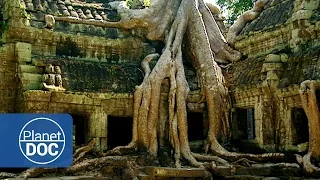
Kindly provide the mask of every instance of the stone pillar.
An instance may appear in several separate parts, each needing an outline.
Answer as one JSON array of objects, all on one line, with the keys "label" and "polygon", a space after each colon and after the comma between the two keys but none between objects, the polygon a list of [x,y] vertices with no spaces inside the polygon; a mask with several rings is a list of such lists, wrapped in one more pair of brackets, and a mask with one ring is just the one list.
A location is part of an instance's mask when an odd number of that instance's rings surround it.
[{"label": "stone pillar", "polygon": [[279,115],[279,119],[281,120],[281,124],[280,135],[281,135],[280,140],[280,147],[283,149],[288,149],[292,143],[292,133],[291,129],[292,125],[291,118],[291,108],[287,106],[285,99],[283,97],[279,103],[279,110],[280,114]]},{"label": "stone pillar", "polygon": [[15,102],[16,97],[17,81],[16,70],[17,72],[17,65],[15,59],[14,53],[15,45],[12,43],[8,44],[6,44],[1,47],[0,48],[0,112],[3,113],[14,112],[15,106],[14,102]]},{"label": "stone pillar", "polygon": [[254,140],[255,137],[254,136],[255,132],[254,131],[255,127],[253,126],[255,126],[254,121],[254,111],[251,107],[250,109],[247,109],[247,132],[248,140]]},{"label": "stone pillar", "polygon": [[258,144],[263,145],[264,141],[263,140],[263,107],[263,103],[261,101],[261,97],[259,96],[256,97],[255,110],[255,128],[255,136],[256,134],[255,140],[256,140]]},{"label": "stone pillar", "polygon": [[272,111],[276,110],[271,106],[273,106],[273,102],[268,98],[267,98],[262,101],[262,116],[263,124],[262,128],[263,134],[263,144],[266,145],[274,144],[274,133],[275,127],[274,120],[275,122],[274,112]]},{"label": "stone pillar", "polygon": [[263,145],[273,145],[279,141],[279,127],[281,119],[279,119],[278,105],[278,99],[276,91],[278,87],[280,81],[280,77],[282,72],[282,62],[286,59],[285,55],[270,54],[266,56],[265,61],[262,67],[261,74],[264,75],[262,86],[263,96],[261,96],[261,108],[261,119],[263,120],[262,125],[263,137]]},{"label": "stone pillar", "polygon": [[90,114],[89,125],[89,140],[91,140],[93,138],[97,138],[96,145],[97,146],[96,149],[98,151],[103,150],[104,147],[106,147],[107,142],[102,142],[102,140],[106,140],[107,135],[106,126],[107,128],[106,122],[107,124],[107,116],[105,112],[100,107],[96,107],[92,113]]},{"label": "stone pillar", "polygon": [[263,85],[267,87],[275,88],[278,86],[280,78],[280,74],[282,71],[282,66],[281,57],[280,55],[270,54],[266,56],[266,58],[261,71],[262,74],[266,74],[266,78],[264,80]]}]

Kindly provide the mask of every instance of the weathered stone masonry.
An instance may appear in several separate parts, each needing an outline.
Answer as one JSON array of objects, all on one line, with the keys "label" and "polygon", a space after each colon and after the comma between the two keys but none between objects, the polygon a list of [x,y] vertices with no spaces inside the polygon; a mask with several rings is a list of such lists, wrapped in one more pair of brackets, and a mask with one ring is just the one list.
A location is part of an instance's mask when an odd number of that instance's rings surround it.
[{"label": "weathered stone masonry", "polygon": [[254,108],[255,137],[254,141],[264,148],[273,150],[277,149],[288,150],[297,150],[297,143],[308,142],[305,138],[303,142],[299,142],[302,136],[307,137],[308,133],[306,129],[298,134],[299,128],[303,128],[308,126],[308,121],[301,116],[298,117],[297,112],[302,110],[299,94],[300,83],[305,80],[314,80],[319,81],[320,76],[319,55],[319,34],[320,30],[319,15],[319,1],[313,0],[309,1],[299,0],[293,0],[279,1],[275,0],[268,3],[265,9],[258,18],[247,24],[240,34],[236,38],[235,47],[241,51],[247,58],[234,64],[231,71],[232,75],[231,86],[234,110]]}]

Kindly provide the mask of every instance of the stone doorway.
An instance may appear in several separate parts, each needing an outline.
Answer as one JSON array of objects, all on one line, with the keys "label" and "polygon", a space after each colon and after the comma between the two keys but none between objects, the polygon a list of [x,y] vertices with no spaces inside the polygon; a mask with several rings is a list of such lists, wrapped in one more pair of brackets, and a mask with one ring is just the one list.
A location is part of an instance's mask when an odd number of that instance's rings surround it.
[{"label": "stone doorway", "polygon": [[308,121],[307,117],[303,109],[304,108],[292,108],[292,113],[291,117],[292,125],[292,144],[295,145],[296,145],[310,141],[309,140],[309,136]]},{"label": "stone doorway", "polygon": [[83,115],[78,115],[72,114],[73,122],[73,126],[74,144],[76,146],[81,146],[86,144],[87,142],[87,134],[89,130],[88,127],[88,119]]},{"label": "stone doorway", "polygon": [[255,138],[255,126],[254,109],[252,108],[245,109],[239,108],[237,108],[235,114],[235,119],[233,122],[233,137],[234,139],[245,140],[254,140]]},{"label": "stone doorway", "polygon": [[204,114],[199,112],[190,112],[187,114],[188,132],[188,139],[189,141],[193,141],[204,140],[205,139],[204,130]]},{"label": "stone doorway", "polygon": [[111,149],[118,146],[123,146],[127,145],[131,142],[132,138],[133,120],[133,118],[131,117],[122,117],[112,116],[108,116],[107,129],[107,145],[108,149]]}]

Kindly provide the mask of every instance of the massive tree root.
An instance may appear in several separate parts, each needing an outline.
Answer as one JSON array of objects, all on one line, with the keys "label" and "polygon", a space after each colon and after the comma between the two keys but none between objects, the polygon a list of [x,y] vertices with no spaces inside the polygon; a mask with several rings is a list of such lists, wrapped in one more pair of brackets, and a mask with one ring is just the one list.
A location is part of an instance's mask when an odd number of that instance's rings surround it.
[{"label": "massive tree root", "polygon": [[[117,147],[106,154],[122,154],[126,149],[145,150],[156,157],[159,148],[158,141],[157,128],[159,113],[159,107],[162,81],[166,78],[170,80],[169,100],[169,136],[170,142],[174,151],[175,167],[181,167],[180,159],[183,158],[188,161],[190,165],[203,168],[203,164],[197,161],[197,159],[201,161],[205,160],[218,162],[225,165],[229,163],[221,158],[215,156],[195,154],[190,151],[188,139],[186,100],[189,91],[189,87],[185,75],[182,57],[182,44],[186,38],[189,48],[190,59],[198,74],[203,95],[206,100],[207,104],[209,119],[209,130],[207,139],[205,145],[206,152],[211,152],[230,161],[235,161],[244,158],[256,161],[260,161],[268,159],[275,160],[284,158],[283,154],[274,153],[258,155],[248,154],[241,154],[229,152],[222,147],[218,141],[218,135],[223,128],[226,134],[229,128],[228,113],[229,108],[228,97],[228,90],[225,86],[224,78],[220,68],[215,60],[220,58],[226,61],[234,61],[241,57],[240,53],[228,46],[221,33],[214,19],[210,10],[202,0],[182,0],[179,7],[178,11],[171,10],[170,12],[177,12],[173,22],[165,38],[166,45],[155,67],[151,70],[148,63],[152,58],[157,57],[157,54],[147,56],[142,62],[142,66],[145,73],[144,79],[141,85],[136,87],[134,98],[134,114],[133,137],[132,142],[127,146]],[[171,5],[172,1],[168,0],[167,5]]]},{"label": "massive tree root", "polygon": [[25,178],[30,178],[37,177],[45,173],[51,173],[61,171],[65,171],[70,172],[68,171],[74,172],[75,170],[79,170],[78,171],[83,169],[83,167],[87,167],[85,165],[81,164],[80,165],[76,164],[80,159],[84,157],[87,153],[91,152],[94,148],[96,143],[96,138],[93,138],[88,144],[88,145],[76,149],[73,155],[73,166],[72,166],[66,170],[60,170],[56,168],[32,168],[28,169],[20,174],[20,177]]},{"label": "massive tree root", "polygon": [[88,143],[89,144],[83,147],[78,148],[80,149],[75,150],[74,154],[73,155],[74,161],[73,159],[73,164],[74,164],[78,161],[88,153],[92,151],[95,147],[96,143],[96,138],[92,138],[94,139],[92,140]]},{"label": "massive tree root", "polygon": [[255,19],[259,16],[262,11],[264,7],[270,0],[257,0],[255,3],[253,8],[252,9],[245,12],[241,15],[240,16],[230,28],[227,34],[227,40],[229,43],[229,44],[233,46],[234,44],[235,38],[245,26],[247,23]]},{"label": "massive tree root", "polygon": [[316,81],[312,80],[312,81],[308,80],[301,82],[300,89],[300,94],[302,105],[303,108],[306,114],[308,119],[309,133],[309,146],[308,153],[303,157],[296,155],[297,156],[297,160],[304,168],[307,172],[311,173],[316,172],[320,172],[320,168],[315,166],[311,162],[311,158],[313,158],[319,161],[320,155],[320,133],[319,129],[320,125],[320,115],[319,108],[316,95]]}]

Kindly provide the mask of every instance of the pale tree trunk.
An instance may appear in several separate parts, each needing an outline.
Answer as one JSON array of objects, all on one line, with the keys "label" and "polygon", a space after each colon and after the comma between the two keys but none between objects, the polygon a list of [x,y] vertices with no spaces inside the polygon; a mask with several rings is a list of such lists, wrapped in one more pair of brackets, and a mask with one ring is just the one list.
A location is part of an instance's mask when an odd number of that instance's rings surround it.
[{"label": "pale tree trunk", "polygon": [[312,80],[306,80],[301,83],[300,88],[300,94],[302,105],[308,119],[309,133],[309,146],[308,153],[302,158],[301,156],[297,155],[297,159],[303,166],[306,171],[311,173],[314,172],[320,172],[320,168],[317,167],[312,164],[311,163],[311,158],[313,158],[319,161],[320,159],[320,129],[319,131],[320,123],[320,115],[316,94],[316,88],[317,90],[316,84],[317,86],[316,81]]}]

